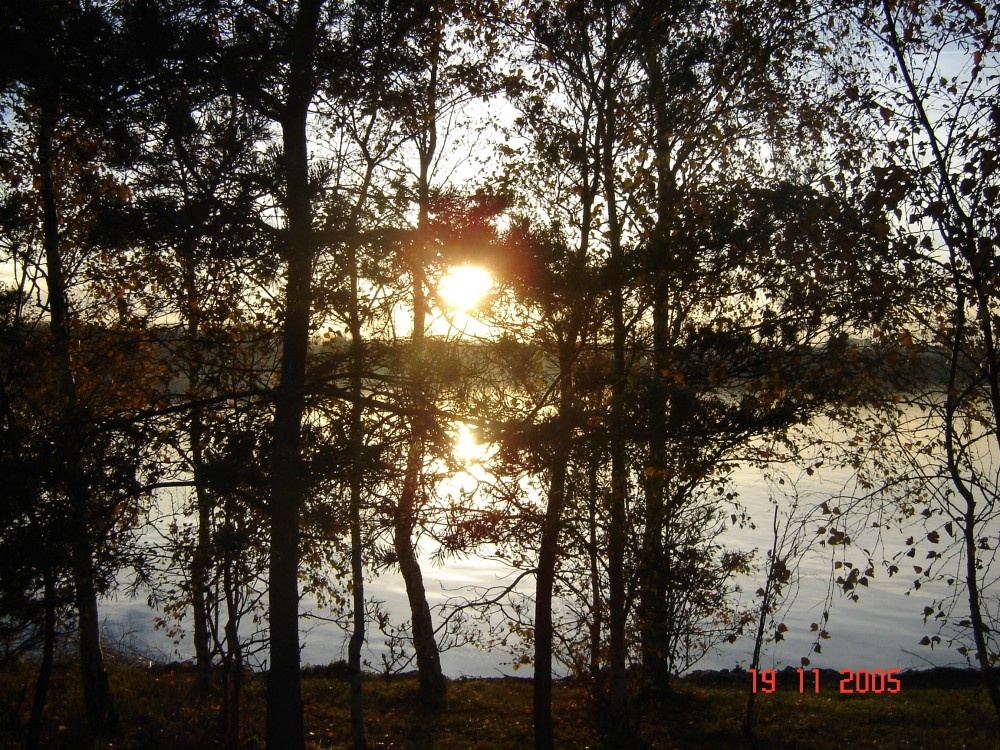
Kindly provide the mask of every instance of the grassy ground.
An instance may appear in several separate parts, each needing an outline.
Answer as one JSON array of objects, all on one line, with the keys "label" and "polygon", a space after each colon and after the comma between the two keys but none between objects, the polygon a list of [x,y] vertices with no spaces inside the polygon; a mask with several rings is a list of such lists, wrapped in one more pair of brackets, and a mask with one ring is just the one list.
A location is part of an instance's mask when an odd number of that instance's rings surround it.
[{"label": "grassy ground", "polygon": [[[966,679],[935,688],[933,680],[914,678],[909,686],[905,673],[899,694],[839,695],[835,679],[822,694],[799,694],[797,683],[780,684],[775,693],[757,695],[757,747],[770,749],[881,748],[961,748],[991,750],[1000,749],[1000,733],[984,690]],[[532,746],[531,681],[510,679],[451,681],[447,709],[435,717],[420,710],[415,702],[416,680],[403,677],[389,684],[373,677],[366,687],[367,731],[371,748],[486,749],[526,748]],[[122,721],[122,735],[111,741],[87,743],[79,714],[81,703],[75,673],[60,672],[53,686],[45,723],[45,747],[74,749],[83,747],[172,749],[222,747],[218,723],[218,696],[200,696],[190,673],[154,671],[114,664],[111,679]],[[750,683],[748,676],[732,679],[683,680],[677,685],[674,698],[662,709],[638,717],[640,735],[648,748],[746,748],[739,727]],[[305,717],[309,746],[313,749],[350,747],[345,681],[313,674],[304,679]],[[577,750],[602,747],[604,711],[592,702],[583,686],[559,682],[554,693],[557,747]],[[34,678],[29,664],[0,672],[0,747],[19,747],[30,704]],[[245,687],[243,747],[263,748],[264,678],[253,676]]]}]

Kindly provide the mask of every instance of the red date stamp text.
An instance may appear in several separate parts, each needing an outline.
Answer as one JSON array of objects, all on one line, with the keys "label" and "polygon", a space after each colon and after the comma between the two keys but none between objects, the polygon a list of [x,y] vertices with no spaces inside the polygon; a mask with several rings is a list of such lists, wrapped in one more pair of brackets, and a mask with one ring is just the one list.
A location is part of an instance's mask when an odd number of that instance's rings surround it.
[{"label": "red date stamp text", "polygon": [[[901,689],[900,669],[876,669],[870,670],[861,669],[857,670],[839,670],[839,694],[868,694],[899,693]],[[771,669],[757,670],[751,668],[752,692],[774,693],[778,686],[777,672]],[[812,692],[817,694],[821,693],[821,671],[817,669],[808,670],[801,668],[794,670],[798,677],[798,687],[800,693]]]}]

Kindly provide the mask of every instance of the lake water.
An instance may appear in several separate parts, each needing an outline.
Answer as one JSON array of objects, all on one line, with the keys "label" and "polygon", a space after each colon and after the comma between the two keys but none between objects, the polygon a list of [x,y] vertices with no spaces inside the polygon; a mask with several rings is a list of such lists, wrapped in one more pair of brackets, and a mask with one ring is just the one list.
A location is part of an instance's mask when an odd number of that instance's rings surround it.
[{"label": "lake water", "polygon": [[[788,628],[781,642],[766,645],[761,661],[764,668],[796,667],[808,653],[811,667],[864,670],[966,665],[966,660],[946,640],[932,649],[918,644],[922,638],[935,636],[939,631],[933,620],[925,625],[922,611],[949,592],[945,583],[929,581],[913,591],[912,564],[922,565],[923,548],[916,559],[903,558],[901,573],[889,579],[878,562],[907,549],[903,541],[909,532],[922,539],[926,532],[919,526],[908,532],[889,532],[880,541],[874,528],[854,534],[851,547],[814,547],[801,557],[793,593],[776,619]],[[103,601],[102,614],[111,637],[130,631],[137,645],[144,646],[166,658],[191,658],[190,640],[175,644],[152,625],[155,614],[142,601],[118,597]],[[434,565],[425,556],[423,566],[429,600],[433,607],[471,587],[493,587],[512,573],[498,563],[471,558]],[[735,476],[740,496],[758,527],[727,529],[721,540],[728,548],[757,549],[759,562],[772,544],[772,489],[754,472],[742,471]],[[864,570],[866,558],[863,548],[871,549],[877,565],[869,587],[858,587],[858,603],[834,591],[829,621],[824,627],[831,637],[821,641],[822,654],[809,653],[817,634],[809,629],[812,623],[820,623],[827,605],[831,569],[834,559],[846,559]],[[511,655],[501,650],[487,651],[464,645],[442,654],[443,669],[449,677],[513,674],[530,675],[530,667],[515,671],[511,665]],[[304,664],[323,664],[346,658],[346,635],[336,624],[305,619],[302,656]],[[849,472],[821,469],[794,482],[802,507],[838,496],[850,482]],[[366,595],[382,600],[396,622],[404,620],[407,612],[405,590],[399,576],[386,574],[366,582]],[[695,668],[748,667],[753,649],[752,632],[745,637],[708,654]],[[376,671],[386,651],[385,637],[370,625],[365,657]],[[753,592],[764,583],[762,574],[740,580],[745,606],[758,606]],[[968,611],[962,599],[955,609],[956,616]],[[530,591],[530,578],[520,589]],[[807,529],[821,525],[814,520]]]}]

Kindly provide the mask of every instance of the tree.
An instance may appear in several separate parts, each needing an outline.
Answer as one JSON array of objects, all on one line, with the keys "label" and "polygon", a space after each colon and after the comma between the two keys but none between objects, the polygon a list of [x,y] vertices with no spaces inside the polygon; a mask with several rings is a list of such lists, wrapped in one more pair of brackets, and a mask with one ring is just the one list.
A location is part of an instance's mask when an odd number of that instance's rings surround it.
[{"label": "tree", "polygon": [[304,744],[298,654],[298,580],[300,556],[300,524],[307,486],[303,452],[303,418],[306,412],[306,368],[312,323],[313,271],[323,242],[315,224],[317,189],[310,176],[309,122],[320,88],[347,103],[363,95],[366,86],[397,62],[394,57],[421,10],[376,2],[338,8],[318,0],[305,0],[275,12],[248,4],[227,15],[222,47],[218,54],[218,71],[225,82],[250,108],[273,121],[281,133],[281,148],[276,157],[277,193],[283,216],[279,253],[285,269],[281,342],[281,367],[274,399],[274,418],[271,432],[270,557],[270,667],[268,675],[268,745],[299,748]]},{"label": "tree", "polygon": [[[552,396],[555,408],[551,421],[538,429],[538,434],[551,448],[545,467],[547,483],[535,575],[533,716],[536,748],[551,748],[554,742],[552,717],[553,601],[560,538],[567,498],[568,457],[561,451],[572,442],[582,415],[577,411],[575,375],[579,353],[592,336],[593,317],[592,306],[596,297],[592,252],[600,166],[594,158],[598,122],[596,92],[573,74],[582,56],[589,53],[589,39],[578,13],[573,13],[570,24],[540,9],[528,30],[532,35],[534,60],[552,59],[553,65],[538,69],[537,89],[526,89],[521,126],[528,128],[537,160],[525,172],[550,189],[541,195],[527,194],[542,215],[542,227],[528,230],[515,248],[518,252],[500,272],[514,285],[525,304],[525,319],[539,321],[536,337],[555,351]],[[564,90],[564,107],[546,99],[540,92]]]},{"label": "tree", "polygon": [[[638,622],[646,688],[664,696],[691,618],[729,617],[721,600],[688,596],[692,581],[722,581],[746,564],[745,558],[724,553],[703,536],[715,502],[730,502],[725,480],[739,462],[766,463],[796,450],[790,430],[833,408],[849,394],[831,375],[831,361],[846,375],[865,366],[848,337],[884,312],[856,302],[892,274],[892,262],[883,257],[856,268],[857,258],[885,249],[879,214],[852,205],[852,196],[819,171],[827,167],[823,127],[835,109],[825,90],[807,84],[819,45],[808,15],[800,6],[782,6],[779,24],[753,4],[729,3],[724,9],[694,2],[672,4],[670,14],[654,3],[574,3],[556,17],[546,5],[532,9],[530,29],[537,56],[525,108],[540,132],[536,154],[566,164],[567,197],[557,197],[576,214],[552,228],[553,245],[577,230],[602,303],[594,319],[593,343],[606,351],[603,407],[608,415],[599,421],[610,466],[607,518],[608,664],[611,736],[621,743],[629,732],[625,636]],[[540,582],[535,605],[536,691],[545,684],[548,593]],[[560,519],[565,475],[563,454],[553,468],[549,508]],[[544,699],[536,692],[536,742],[548,747]],[[576,376],[580,359],[578,353],[560,361],[561,377]],[[573,116],[553,115],[551,91]],[[638,467],[624,460],[637,449],[647,457]],[[568,427],[559,444],[572,445],[576,427]],[[556,213],[539,197],[529,209]],[[638,586],[641,607],[636,620],[632,587]],[[640,548],[625,544],[630,533],[644,541]],[[539,580],[549,565],[544,552],[539,558]],[[738,616],[730,620],[731,634],[746,623]],[[645,489],[641,502],[631,499],[637,485]],[[534,182],[556,195],[553,183]],[[624,509],[642,508],[638,519]]]},{"label": "tree", "polygon": [[[79,621],[79,644],[87,719],[92,730],[101,734],[115,730],[116,717],[101,653],[97,601],[106,562],[100,554],[120,518],[114,514],[114,494],[102,498],[103,482],[119,471],[118,480],[127,481],[134,468],[107,461],[115,435],[94,430],[97,419],[123,393],[113,386],[113,369],[106,370],[103,393],[89,370],[88,356],[109,356],[112,368],[122,361],[108,338],[91,331],[89,338],[99,349],[82,350],[74,341],[86,328],[74,287],[83,280],[76,276],[78,265],[87,261],[86,248],[101,239],[95,220],[102,206],[122,201],[124,193],[110,170],[124,143],[121,115],[131,87],[106,56],[95,56],[95,49],[117,49],[110,10],[102,5],[16,3],[4,8],[5,50],[37,49],[31,60],[17,54],[0,85],[8,97],[13,117],[4,124],[16,127],[22,150],[12,161],[21,179],[33,181],[32,197],[22,188],[24,220],[19,228],[28,230],[28,237],[14,239],[14,246],[29,254],[38,251],[43,270],[49,327],[49,353],[52,419],[46,428],[55,448],[54,463],[58,467],[47,479],[47,491],[63,499],[73,534],[68,541],[75,603]],[[133,455],[126,443],[135,436],[120,435],[126,442],[112,446],[124,457]]]},{"label": "tree", "polygon": [[[855,35],[865,65],[844,67],[844,99],[868,118],[867,137],[878,146],[882,163],[871,167],[875,182],[867,201],[886,212],[881,232],[895,236],[898,260],[918,276],[908,310],[911,317],[897,331],[901,368],[916,368],[927,376],[907,379],[897,402],[919,404],[932,417],[912,431],[913,422],[900,406],[890,408],[900,444],[926,443],[925,428],[942,436],[930,439],[929,448],[944,454],[903,452],[903,477],[933,502],[924,511],[931,527],[926,541],[937,546],[942,529],[950,547],[929,550],[925,576],[956,554],[964,564],[964,575],[958,578],[965,589],[970,617],[961,619],[971,636],[972,649],[962,646],[983,672],[993,706],[1000,717],[1000,689],[991,668],[1000,656],[989,635],[993,629],[985,576],[995,551],[983,531],[996,515],[998,491],[988,454],[1000,445],[1000,362],[997,351],[996,274],[998,243],[998,82],[998,14],[995,5],[947,1],[932,6],[884,1],[852,6],[842,29]],[[937,616],[947,623],[950,610],[943,604]]]},{"label": "tree", "polygon": [[[38,433],[27,429],[22,399],[25,375],[33,374],[30,363],[40,352],[29,329],[24,324],[23,314],[27,301],[19,287],[4,291],[0,332],[0,359],[3,363],[2,398],[2,417],[0,421],[0,467],[10,486],[3,509],[3,534],[0,538],[0,608],[4,613],[0,623],[3,651],[0,663],[6,663],[23,653],[41,649],[41,657],[25,742],[27,748],[39,748],[44,709],[52,674],[58,629],[68,618],[71,602],[65,592],[64,572],[69,569],[68,559],[56,552],[65,547],[60,542],[69,537],[65,523],[44,490],[45,446],[38,444]],[[47,552],[41,557],[35,552],[40,546]]]}]

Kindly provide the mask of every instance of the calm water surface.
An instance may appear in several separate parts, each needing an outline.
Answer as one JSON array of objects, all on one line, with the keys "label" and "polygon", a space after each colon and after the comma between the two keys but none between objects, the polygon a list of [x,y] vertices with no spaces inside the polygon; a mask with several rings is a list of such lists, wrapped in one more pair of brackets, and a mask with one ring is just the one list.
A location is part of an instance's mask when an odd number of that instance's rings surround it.
[{"label": "calm water surface", "polygon": [[[889,532],[880,540],[876,529],[854,535],[851,547],[836,549],[816,545],[802,557],[793,591],[776,620],[788,626],[782,642],[767,644],[762,659],[762,667],[799,666],[801,657],[808,655],[812,667],[839,669],[916,668],[934,665],[964,665],[966,661],[945,638],[933,649],[918,644],[924,636],[933,637],[938,631],[935,622],[923,623],[922,609],[948,593],[944,583],[925,582],[919,591],[913,589],[912,563],[919,564],[926,550],[922,547],[915,559],[904,558],[900,574],[889,579],[878,562],[906,549],[903,543],[907,533]],[[190,658],[193,652],[187,639],[175,644],[153,626],[154,613],[141,601],[117,596],[102,602],[106,629],[112,637],[128,631],[137,643],[166,658]],[[461,593],[464,587],[494,587],[512,573],[498,563],[471,558],[434,565],[425,557],[423,564],[428,597],[433,607]],[[772,507],[768,495],[774,492],[754,472],[744,471],[735,475],[741,498],[758,527],[728,529],[721,540],[727,547],[747,550],[758,549],[758,561],[772,545]],[[487,651],[464,645],[442,654],[443,668],[449,677],[531,673],[511,668],[511,655],[501,650]],[[346,636],[339,626],[314,620],[304,620],[303,663],[322,664],[346,658]],[[831,567],[834,559],[847,560],[864,570],[867,557],[862,548],[870,549],[877,564],[869,588],[858,587],[860,598],[857,604],[835,590],[831,606],[827,603]],[[802,506],[837,496],[850,481],[847,472],[822,469],[795,484]],[[405,591],[399,576],[386,574],[366,582],[366,594],[383,601],[397,623],[405,619],[407,611]],[[695,668],[730,668],[749,665],[753,648],[750,634],[707,655]],[[386,651],[385,637],[370,625],[365,659],[377,670]],[[809,629],[812,623],[818,623],[829,606],[830,618],[825,627],[831,637],[821,641],[822,654],[809,653],[817,634]],[[743,605],[756,606],[754,591],[763,584],[762,576],[741,579]],[[958,605],[955,614],[967,613],[967,606]],[[919,538],[925,533],[918,527],[911,532]]]}]

